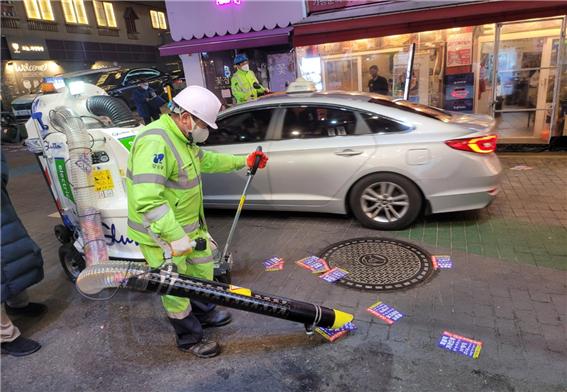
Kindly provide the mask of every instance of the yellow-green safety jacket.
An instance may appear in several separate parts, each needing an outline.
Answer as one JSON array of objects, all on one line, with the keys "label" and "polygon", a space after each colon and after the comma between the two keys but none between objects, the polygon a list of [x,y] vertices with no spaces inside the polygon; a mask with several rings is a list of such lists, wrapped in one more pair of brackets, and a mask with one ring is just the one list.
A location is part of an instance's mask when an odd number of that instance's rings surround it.
[{"label": "yellow-green safety jacket", "polygon": [[[201,237],[208,240],[207,230],[204,218],[201,173],[229,172],[243,168],[246,163],[246,157],[223,154],[203,150],[195,145],[191,145],[178,127],[168,114],[164,114],[156,121],[149,124],[136,136],[129,155],[126,177],[128,204],[128,237],[141,244],[157,246],[155,242],[146,230],[146,225],[165,242],[170,243],[181,238],[187,233],[192,240]],[[189,256],[192,262],[198,264],[212,261],[210,246],[207,240],[207,250],[200,252],[194,251]]]},{"label": "yellow-green safety jacket", "polygon": [[[252,71],[245,71],[238,69],[234,74],[231,79],[231,90],[233,95],[236,99],[238,103],[244,103],[250,101],[256,100],[258,98],[258,94],[265,92],[265,88],[259,83],[255,75]],[[261,87],[258,89],[254,88],[253,83],[257,83]]]}]

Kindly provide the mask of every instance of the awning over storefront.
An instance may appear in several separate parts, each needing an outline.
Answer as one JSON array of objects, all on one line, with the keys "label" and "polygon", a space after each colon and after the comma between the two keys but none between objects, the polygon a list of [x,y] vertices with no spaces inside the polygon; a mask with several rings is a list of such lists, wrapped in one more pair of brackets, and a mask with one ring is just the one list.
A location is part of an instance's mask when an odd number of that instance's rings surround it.
[{"label": "awning over storefront", "polygon": [[445,1],[425,1],[421,2],[405,1],[353,7],[338,11],[315,14],[310,15],[294,25],[293,45],[298,46],[312,45],[352,40],[450,28],[544,17],[563,15],[567,14],[567,1],[537,1]]},{"label": "awning over storefront", "polygon": [[201,52],[207,52],[268,46],[289,44],[289,39],[291,27],[285,28],[278,28],[270,30],[265,30],[246,33],[230,34],[209,38],[184,40],[164,45],[159,48],[161,56],[165,56],[187,54]]}]

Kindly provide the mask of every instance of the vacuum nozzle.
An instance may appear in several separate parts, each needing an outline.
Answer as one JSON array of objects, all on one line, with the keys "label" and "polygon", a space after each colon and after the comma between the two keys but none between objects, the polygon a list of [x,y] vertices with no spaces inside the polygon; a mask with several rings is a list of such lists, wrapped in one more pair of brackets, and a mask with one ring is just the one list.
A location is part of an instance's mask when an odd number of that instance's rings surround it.
[{"label": "vacuum nozzle", "polygon": [[332,324],[331,329],[337,329],[343,327],[346,323],[351,322],[354,318],[353,314],[348,313],[335,309],[333,309],[333,310],[335,317],[333,325]]}]

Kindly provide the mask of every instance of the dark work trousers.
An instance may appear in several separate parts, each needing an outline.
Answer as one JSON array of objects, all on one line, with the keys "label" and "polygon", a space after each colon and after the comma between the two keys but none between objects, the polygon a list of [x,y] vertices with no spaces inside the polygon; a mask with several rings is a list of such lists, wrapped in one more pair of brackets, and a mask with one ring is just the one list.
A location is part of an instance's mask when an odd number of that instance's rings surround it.
[{"label": "dark work trousers", "polygon": [[210,312],[214,310],[216,305],[204,302],[199,300],[191,299],[191,306],[192,310],[190,314],[183,319],[178,319],[168,318],[176,333],[176,342],[179,347],[187,348],[201,341],[203,337],[203,329],[200,320]]}]

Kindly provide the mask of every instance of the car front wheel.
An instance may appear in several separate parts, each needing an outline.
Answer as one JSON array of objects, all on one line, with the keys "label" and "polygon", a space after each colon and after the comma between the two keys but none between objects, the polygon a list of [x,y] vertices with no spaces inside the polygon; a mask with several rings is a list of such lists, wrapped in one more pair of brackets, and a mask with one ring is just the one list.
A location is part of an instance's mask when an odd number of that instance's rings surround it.
[{"label": "car front wheel", "polygon": [[350,194],[349,202],[352,212],[362,225],[370,228],[382,230],[399,230],[405,228],[415,221],[421,210],[422,204],[422,196],[416,185],[405,177],[392,173],[375,173],[360,180],[354,186]]}]

